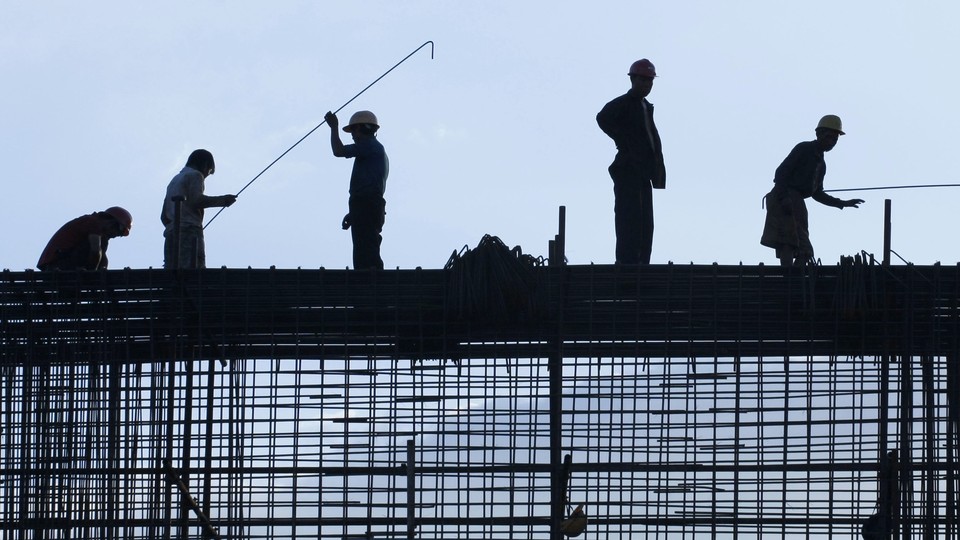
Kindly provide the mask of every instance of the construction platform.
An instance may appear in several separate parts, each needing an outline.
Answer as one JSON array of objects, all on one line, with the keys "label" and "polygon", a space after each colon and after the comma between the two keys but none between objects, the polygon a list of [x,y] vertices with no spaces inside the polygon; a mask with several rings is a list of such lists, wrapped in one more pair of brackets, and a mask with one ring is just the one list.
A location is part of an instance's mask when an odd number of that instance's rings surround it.
[{"label": "construction platform", "polygon": [[18,538],[565,538],[561,522],[581,503],[588,517],[585,538],[855,538],[872,514],[904,538],[958,538],[957,425],[960,414],[960,268],[947,266],[885,266],[846,259],[841,265],[788,268],[760,266],[537,266],[510,273],[499,267],[370,271],[281,269],[127,270],[100,272],[2,272],[0,285],[0,528]]}]

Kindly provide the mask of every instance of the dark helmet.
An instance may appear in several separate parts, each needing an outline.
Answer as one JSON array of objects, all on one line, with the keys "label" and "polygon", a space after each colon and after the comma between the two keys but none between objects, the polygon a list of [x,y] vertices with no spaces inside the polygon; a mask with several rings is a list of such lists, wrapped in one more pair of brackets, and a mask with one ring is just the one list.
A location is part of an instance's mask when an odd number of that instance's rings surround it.
[{"label": "dark helmet", "polygon": [[121,207],[115,206],[106,209],[103,213],[108,214],[119,223],[122,236],[128,236],[132,226],[132,215],[125,209]]},{"label": "dark helmet", "polygon": [[633,76],[635,75],[640,76],[653,78],[656,77],[656,71],[654,65],[646,58],[635,61],[629,68],[628,75]]}]

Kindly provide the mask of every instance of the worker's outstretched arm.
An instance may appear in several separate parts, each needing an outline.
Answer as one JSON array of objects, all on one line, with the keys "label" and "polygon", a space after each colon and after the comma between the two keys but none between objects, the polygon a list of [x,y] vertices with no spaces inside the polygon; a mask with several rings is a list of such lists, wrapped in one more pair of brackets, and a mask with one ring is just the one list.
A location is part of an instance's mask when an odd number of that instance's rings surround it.
[{"label": "worker's outstretched arm", "polygon": [[230,194],[217,196],[209,196],[203,195],[201,198],[201,204],[203,208],[216,207],[228,207],[236,202],[237,196]]},{"label": "worker's outstretched arm", "polygon": [[827,194],[822,189],[817,191],[813,194],[812,198],[822,204],[840,209],[848,207],[858,208],[860,204],[866,202],[862,199],[853,199],[845,200],[833,197]]}]

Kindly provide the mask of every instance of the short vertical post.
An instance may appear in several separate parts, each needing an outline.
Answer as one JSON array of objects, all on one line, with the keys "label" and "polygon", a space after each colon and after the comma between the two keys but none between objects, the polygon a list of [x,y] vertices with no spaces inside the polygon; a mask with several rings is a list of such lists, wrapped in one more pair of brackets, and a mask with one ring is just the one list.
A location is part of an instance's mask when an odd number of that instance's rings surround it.
[{"label": "short vertical post", "polygon": [[558,265],[565,265],[565,232],[566,210],[565,206],[561,205],[559,208],[559,222],[558,233],[556,243],[556,250],[558,254]]},{"label": "short vertical post", "polygon": [[889,266],[890,262],[891,244],[891,199],[885,199],[884,204],[884,226],[883,249],[883,260],[882,262],[883,266]]}]

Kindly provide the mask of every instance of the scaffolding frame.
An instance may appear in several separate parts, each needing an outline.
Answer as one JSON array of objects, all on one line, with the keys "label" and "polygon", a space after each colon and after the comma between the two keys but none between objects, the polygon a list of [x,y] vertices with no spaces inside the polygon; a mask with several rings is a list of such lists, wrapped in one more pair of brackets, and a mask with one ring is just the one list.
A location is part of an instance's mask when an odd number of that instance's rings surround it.
[{"label": "scaffolding frame", "polygon": [[903,538],[957,538],[958,329],[960,324],[960,272],[957,267],[887,267],[848,260],[834,267],[772,268],[761,266],[569,266],[536,268],[525,294],[448,270],[375,271],[214,269],[190,271],[3,272],[0,278],[0,524],[8,538],[563,538],[562,521],[581,503],[587,515],[586,538],[855,538],[874,514]]}]

